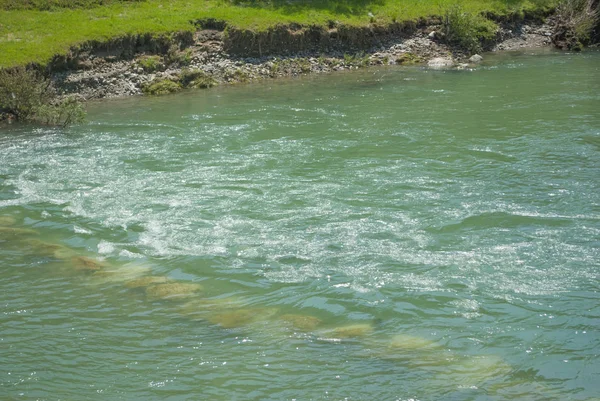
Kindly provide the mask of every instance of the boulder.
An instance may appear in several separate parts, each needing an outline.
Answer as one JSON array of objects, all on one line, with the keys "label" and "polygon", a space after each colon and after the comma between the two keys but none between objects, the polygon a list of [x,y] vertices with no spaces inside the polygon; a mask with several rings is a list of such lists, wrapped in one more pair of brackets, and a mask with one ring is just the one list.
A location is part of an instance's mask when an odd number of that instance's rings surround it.
[{"label": "boulder", "polygon": [[455,61],[448,57],[438,57],[432,59],[428,61],[428,67],[433,68],[440,69],[453,67],[455,63],[453,62]]},{"label": "boulder", "polygon": [[483,57],[478,54],[473,54],[468,60],[469,62],[474,63],[480,63],[483,59]]}]

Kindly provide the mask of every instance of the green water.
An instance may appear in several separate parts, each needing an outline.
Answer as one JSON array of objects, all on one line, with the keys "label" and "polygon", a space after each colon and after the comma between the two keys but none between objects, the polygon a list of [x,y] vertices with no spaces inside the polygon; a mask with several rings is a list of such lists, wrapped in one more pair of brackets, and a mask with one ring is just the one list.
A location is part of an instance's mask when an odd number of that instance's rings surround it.
[{"label": "green water", "polygon": [[[489,56],[485,66],[469,72],[390,68],[221,88],[155,99],[139,98],[90,105],[89,123],[64,130],[25,126],[3,127],[0,131],[0,317],[0,400],[598,400],[600,383],[600,51],[574,55],[555,53]],[[132,280],[152,275],[174,283],[200,284],[203,289],[166,299],[151,292],[162,285],[132,288]]]}]

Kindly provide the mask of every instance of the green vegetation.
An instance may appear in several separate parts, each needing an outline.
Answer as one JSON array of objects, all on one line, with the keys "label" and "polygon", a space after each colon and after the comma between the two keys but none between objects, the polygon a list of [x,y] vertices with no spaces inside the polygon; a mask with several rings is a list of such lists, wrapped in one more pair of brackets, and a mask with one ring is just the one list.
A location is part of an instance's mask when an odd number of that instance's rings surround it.
[{"label": "green vegetation", "polygon": [[143,93],[147,95],[163,95],[178,92],[183,88],[181,84],[172,80],[168,79],[157,79],[143,86],[142,89]]},{"label": "green vegetation", "polygon": [[161,57],[156,55],[147,55],[149,56],[144,56],[140,58],[137,62],[138,66],[139,66],[145,71],[151,73],[164,68]]},{"label": "green vegetation", "polygon": [[50,81],[37,71],[21,67],[13,70],[0,70],[0,113],[6,113],[21,121],[32,121],[54,125],[67,125],[82,122],[85,117],[85,112],[81,103],[73,98],[59,99]]},{"label": "green vegetation", "polygon": [[185,51],[180,51],[176,45],[172,45],[167,52],[165,59],[168,64],[171,65],[173,64],[181,66],[188,66],[191,62],[192,53],[189,49]]},{"label": "green vegetation", "polygon": [[[108,0],[0,0],[0,56],[0,67],[23,65],[31,62],[46,63],[55,55],[68,53],[70,48],[91,41],[105,41],[116,37],[149,33],[159,35],[175,32],[196,30],[196,26],[190,22],[203,20],[224,21],[231,27],[261,31],[279,24],[323,25],[328,26],[343,24],[348,26],[385,25],[398,21],[406,21],[435,15],[442,16],[456,4],[460,2],[460,11],[469,15],[478,16],[485,12],[497,15],[505,15],[553,7],[556,0],[427,0],[413,2],[406,0],[173,0],[166,1],[154,0],[137,1]],[[185,63],[185,53],[179,62]]]},{"label": "green vegetation", "polygon": [[210,88],[217,85],[217,81],[210,75],[203,71],[196,69],[184,69],[179,76],[177,76],[171,79],[158,78],[142,86],[142,90],[144,94],[154,96],[159,95],[163,95],[178,92],[184,88],[203,89]]},{"label": "green vegetation", "polygon": [[404,53],[397,58],[396,61],[397,64],[402,64],[407,65],[420,63],[422,61],[420,57],[410,52],[406,52],[408,53]]},{"label": "green vegetation", "polygon": [[449,43],[459,46],[472,53],[481,51],[481,42],[487,40],[493,39],[497,31],[497,25],[492,21],[487,19],[480,14],[475,14],[467,12],[459,5],[455,5],[446,10],[443,20],[443,29],[444,39]]},{"label": "green vegetation", "polygon": [[182,86],[186,88],[190,88],[203,89],[210,88],[217,85],[217,81],[211,76],[205,72],[197,69],[187,69],[183,70],[179,78],[179,82]]},{"label": "green vegetation", "polygon": [[557,7],[558,24],[553,38],[554,43],[559,47],[567,49],[580,50],[592,40],[592,36],[596,30],[595,34],[600,36],[600,5],[600,1],[588,0],[562,0]]},{"label": "green vegetation", "polygon": [[0,0],[0,9],[10,10],[19,9],[46,10],[53,10],[63,8],[90,8],[121,2],[134,2],[145,1],[143,0]]},{"label": "green vegetation", "polygon": [[368,66],[370,62],[370,57],[362,52],[355,54],[344,54],[344,61],[347,66],[364,67]]}]

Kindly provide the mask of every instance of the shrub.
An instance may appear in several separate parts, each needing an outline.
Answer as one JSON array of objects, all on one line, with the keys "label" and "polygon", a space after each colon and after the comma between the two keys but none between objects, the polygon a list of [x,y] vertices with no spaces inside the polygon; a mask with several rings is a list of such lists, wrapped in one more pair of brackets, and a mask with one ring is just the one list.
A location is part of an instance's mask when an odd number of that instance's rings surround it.
[{"label": "shrub", "polygon": [[396,64],[403,64],[405,65],[410,64],[416,64],[421,62],[422,60],[421,58],[413,53],[409,52],[401,54],[396,60]]},{"label": "shrub", "polygon": [[205,72],[197,69],[189,70],[188,68],[187,70],[183,70],[180,76],[179,81],[183,87],[190,88],[209,88],[215,86],[217,83],[215,79],[211,76]]},{"label": "shrub", "polygon": [[445,13],[443,20],[443,31],[444,37],[447,42],[458,46],[472,53],[478,52],[482,50],[481,41],[493,39],[497,31],[497,25],[493,22],[480,15],[475,15],[464,11],[458,4],[450,7]]},{"label": "shrub", "polygon": [[191,63],[192,53],[190,49],[188,49],[185,51],[179,51],[178,45],[172,45],[168,50],[166,56],[165,54],[165,59],[168,64],[174,64],[182,66],[186,66]]},{"label": "shrub", "polygon": [[11,70],[0,70],[0,108],[14,115],[17,120],[26,120],[35,115],[39,107],[50,102],[54,95],[49,81],[36,71],[23,68]]},{"label": "shrub", "polygon": [[175,82],[169,79],[156,79],[142,86],[142,92],[147,95],[163,95],[177,92],[181,90],[182,86],[179,82]]},{"label": "shrub", "polygon": [[83,107],[83,104],[73,97],[68,97],[61,100],[55,101],[51,104],[41,106],[36,114],[37,120],[46,124],[66,126],[75,123],[80,123],[84,121],[86,113]]},{"label": "shrub", "polygon": [[310,72],[312,67],[310,61],[306,58],[299,58],[297,61],[297,63],[301,72],[304,73],[308,73]]},{"label": "shrub", "polygon": [[12,70],[0,70],[0,111],[14,116],[19,121],[35,121],[49,124],[65,126],[74,123],[83,122],[85,113],[82,103],[73,98],[59,99],[50,81],[38,72],[34,70],[20,67]]},{"label": "shrub", "polygon": [[162,62],[161,57],[156,55],[150,56],[144,56],[137,60],[137,65],[142,68],[146,72],[150,73],[165,68]]},{"label": "shrub", "polygon": [[250,77],[248,73],[239,68],[237,68],[233,73],[233,74],[232,78],[237,81],[240,82],[248,82],[250,79]]},{"label": "shrub", "polygon": [[565,49],[581,50],[584,45],[590,43],[595,28],[599,27],[600,17],[600,1],[588,0],[562,0],[557,8],[557,20],[552,37],[553,42],[557,47]]}]

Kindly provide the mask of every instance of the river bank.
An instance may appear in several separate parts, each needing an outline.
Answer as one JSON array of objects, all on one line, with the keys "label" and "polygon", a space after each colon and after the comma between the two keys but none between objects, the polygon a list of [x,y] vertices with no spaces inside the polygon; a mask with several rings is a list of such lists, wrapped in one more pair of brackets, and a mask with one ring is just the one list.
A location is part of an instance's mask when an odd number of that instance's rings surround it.
[{"label": "river bank", "polygon": [[[195,87],[208,87],[220,84],[233,84],[281,77],[349,70],[374,65],[405,65],[416,64],[437,68],[471,68],[481,60],[481,56],[467,52],[462,48],[445,43],[441,36],[442,22],[439,18],[410,24],[403,24],[385,28],[372,27],[344,31],[333,27],[325,32],[298,26],[278,27],[259,36],[249,37],[242,32],[232,35],[231,31],[225,33],[225,26],[215,21],[205,21],[195,34],[175,36],[168,42],[151,42],[138,37],[111,43],[98,44],[67,57],[57,57],[52,64],[52,79],[62,97],[74,95],[83,100],[142,95],[145,91],[153,94],[178,91],[195,78],[201,77],[201,83]],[[536,19],[502,23],[494,39],[484,43],[482,51],[499,51],[550,46],[553,20],[551,16],[543,21]]]}]

